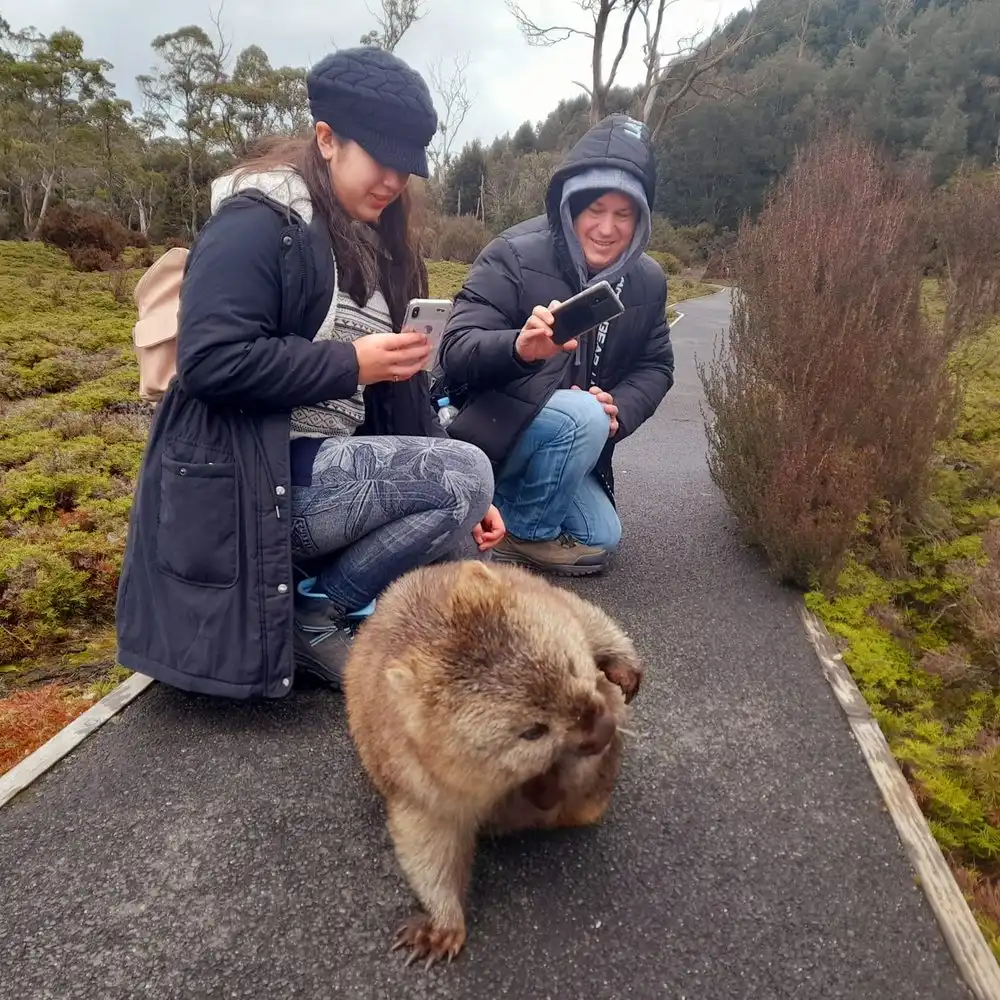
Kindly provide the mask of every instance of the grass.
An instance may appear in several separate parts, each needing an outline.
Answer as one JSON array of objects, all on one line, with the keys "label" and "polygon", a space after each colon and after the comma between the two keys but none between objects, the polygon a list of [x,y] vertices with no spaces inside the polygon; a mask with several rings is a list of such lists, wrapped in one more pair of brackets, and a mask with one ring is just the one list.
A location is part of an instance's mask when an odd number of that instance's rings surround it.
[{"label": "grass", "polygon": [[129,340],[134,314],[129,296],[139,271],[119,275],[74,273],[63,253],[36,244],[0,243],[0,536],[0,695],[21,680],[81,673],[93,681],[96,661],[106,670],[114,665],[108,642],[126,521],[148,423],[147,408],[137,403],[137,374]]},{"label": "grass", "polygon": [[809,592],[805,600],[839,642],[846,662],[885,734],[995,954],[1000,958],[1000,595],[1000,319],[982,336],[956,354],[952,364],[964,387],[963,407],[956,431],[937,450],[932,497],[919,522],[902,534],[890,529],[889,510],[874,510],[863,517],[861,538],[831,593]]},{"label": "grass", "polygon": [[683,276],[668,276],[668,305],[667,314],[668,318],[672,323],[677,317],[678,313],[674,306],[678,303],[685,300],[712,294],[720,289],[720,286],[705,282],[695,278]]},{"label": "grass", "polygon": [[690,277],[682,276],[669,276],[668,281],[668,305],[672,305],[688,299],[709,295],[719,291],[721,286]]}]

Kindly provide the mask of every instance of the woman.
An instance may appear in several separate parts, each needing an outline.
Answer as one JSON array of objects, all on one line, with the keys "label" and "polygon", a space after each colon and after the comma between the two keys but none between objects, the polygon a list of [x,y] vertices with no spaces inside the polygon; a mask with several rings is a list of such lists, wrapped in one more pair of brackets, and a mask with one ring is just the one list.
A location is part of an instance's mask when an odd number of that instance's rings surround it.
[{"label": "woman", "polygon": [[[503,522],[494,506],[491,463],[477,447],[448,439],[436,422],[423,369],[431,350],[424,334],[401,329],[408,299],[426,294],[426,273],[408,223],[407,184],[410,174],[428,175],[426,149],[438,125],[428,89],[421,77],[389,52],[363,48],[338,52],[317,64],[306,78],[314,135],[279,143],[212,184],[212,213],[189,255],[178,316],[177,376],[157,408],[134,499],[116,612],[120,663],[184,690],[240,698],[286,694],[298,669],[336,686],[352,630],[390,580],[418,564],[488,551],[503,536]],[[295,587],[292,558],[310,571]]]}]

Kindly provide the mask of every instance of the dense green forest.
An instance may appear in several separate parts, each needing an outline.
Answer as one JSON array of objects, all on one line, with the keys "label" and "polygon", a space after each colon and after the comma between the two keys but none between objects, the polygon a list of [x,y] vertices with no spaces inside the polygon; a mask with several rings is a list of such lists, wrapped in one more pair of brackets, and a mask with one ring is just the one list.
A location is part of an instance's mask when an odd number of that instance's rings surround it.
[{"label": "dense green forest", "polygon": [[[930,170],[936,182],[944,181],[966,160],[983,167],[1000,159],[1000,2],[989,0],[762,0],[754,14],[747,10],[719,29],[716,38],[739,34],[754,17],[750,36],[673,106],[656,136],[661,181],[656,210],[677,226],[700,227],[700,235],[734,228],[743,212],[757,210],[770,183],[786,169],[796,148],[825,122],[850,120],[894,155]],[[302,67],[273,67],[264,49],[253,45],[232,58],[207,29],[189,25],[151,41],[152,72],[138,81],[144,98],[141,110],[117,97],[113,67],[70,27],[47,36],[0,21],[0,238],[35,237],[46,213],[61,200],[100,209],[151,239],[190,238],[205,218],[209,180],[265,135],[308,127]],[[589,97],[582,94],[490,144],[472,143],[444,158],[430,186],[431,232],[450,223],[439,216],[470,216],[457,225],[474,241],[538,211],[551,166],[590,123]],[[610,88],[607,109],[641,113],[641,88]],[[667,238],[659,249],[684,249]]]}]

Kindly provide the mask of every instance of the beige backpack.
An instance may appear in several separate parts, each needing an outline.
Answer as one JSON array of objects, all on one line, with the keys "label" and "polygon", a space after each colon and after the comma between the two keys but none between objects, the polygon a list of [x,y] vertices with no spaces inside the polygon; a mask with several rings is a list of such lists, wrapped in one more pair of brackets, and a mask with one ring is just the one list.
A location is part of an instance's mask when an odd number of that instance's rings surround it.
[{"label": "beige backpack", "polygon": [[139,395],[143,400],[156,402],[162,397],[176,371],[176,349],[177,323],[181,283],[189,250],[179,247],[170,249],[153,263],[136,285],[133,296],[138,312],[138,319],[133,328],[133,340],[140,376]]}]

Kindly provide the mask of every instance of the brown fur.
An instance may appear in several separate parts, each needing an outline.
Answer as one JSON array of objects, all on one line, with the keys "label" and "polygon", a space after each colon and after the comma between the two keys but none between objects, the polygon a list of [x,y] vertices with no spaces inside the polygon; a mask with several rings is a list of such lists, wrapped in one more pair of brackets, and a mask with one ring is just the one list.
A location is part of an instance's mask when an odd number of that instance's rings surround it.
[{"label": "brown fur", "polygon": [[588,825],[599,821],[607,806],[621,765],[623,725],[643,672],[633,644],[604,612],[573,594],[519,567],[470,560],[419,568],[399,578],[378,600],[376,611],[357,633],[343,674],[350,731],[364,767],[386,802],[389,826],[399,864],[426,912],[407,922],[397,935],[396,947],[409,947],[413,958],[453,958],[462,949],[466,937],[464,902],[478,834],[500,834],[528,828]]}]

